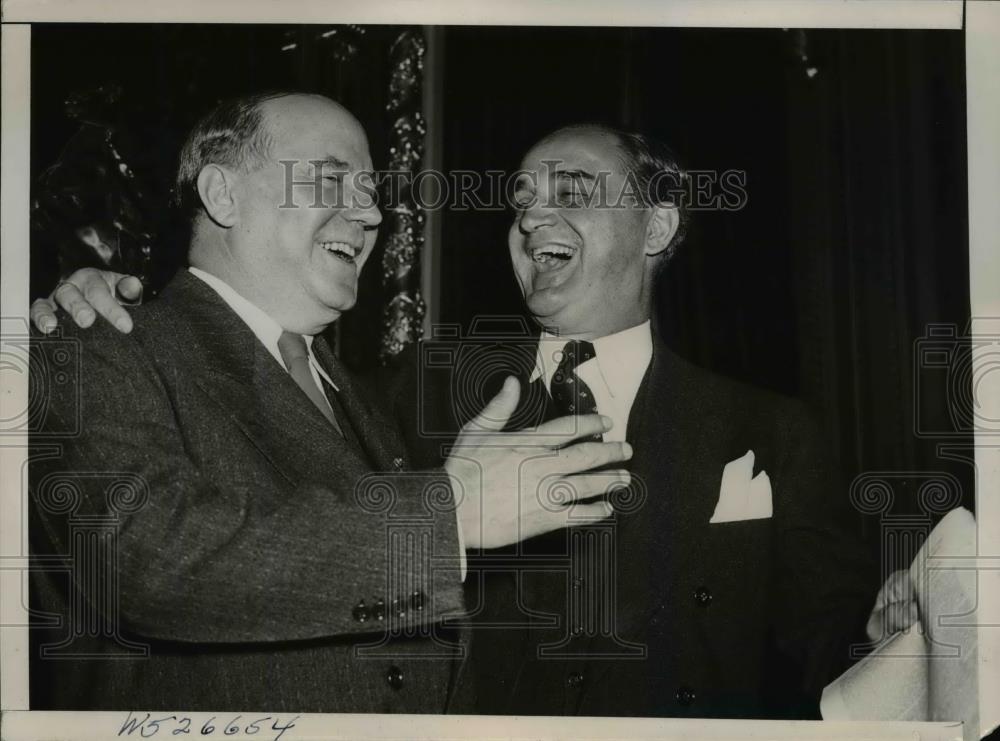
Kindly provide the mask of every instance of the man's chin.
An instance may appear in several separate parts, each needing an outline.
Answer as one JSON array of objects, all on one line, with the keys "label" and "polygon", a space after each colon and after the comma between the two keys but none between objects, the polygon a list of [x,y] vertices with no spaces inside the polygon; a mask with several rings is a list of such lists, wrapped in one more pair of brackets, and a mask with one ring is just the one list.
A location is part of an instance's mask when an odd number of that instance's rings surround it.
[{"label": "man's chin", "polygon": [[354,301],[337,300],[336,302],[331,299],[323,301],[318,306],[314,304],[308,312],[302,312],[303,315],[308,313],[308,320],[303,319],[304,324],[308,324],[310,330],[303,333],[310,334],[318,334],[334,323],[346,312],[354,306]]},{"label": "man's chin", "polygon": [[326,290],[317,291],[315,295],[319,298],[327,309],[341,314],[352,309],[357,304],[357,286],[355,281],[342,281],[326,285]]},{"label": "man's chin", "polygon": [[343,314],[351,310],[356,304],[356,300],[351,300],[349,301],[341,301],[334,303],[328,305],[328,308],[335,319],[340,317]]},{"label": "man's chin", "polygon": [[560,329],[560,324],[565,322],[564,314],[568,304],[565,299],[557,295],[551,295],[556,292],[549,290],[535,292],[526,299],[526,305],[534,321],[542,327],[550,331]]}]

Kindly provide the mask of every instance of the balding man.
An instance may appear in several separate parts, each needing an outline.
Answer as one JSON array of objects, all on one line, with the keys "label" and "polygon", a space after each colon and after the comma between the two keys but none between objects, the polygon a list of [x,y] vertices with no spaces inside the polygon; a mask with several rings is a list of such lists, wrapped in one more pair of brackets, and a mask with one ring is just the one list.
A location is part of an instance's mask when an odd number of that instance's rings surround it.
[{"label": "balding man", "polygon": [[[634,478],[610,521],[532,538],[506,550],[479,550],[470,561],[467,604],[477,606],[471,661],[481,712],[505,714],[816,718],[821,689],[850,663],[849,643],[865,640],[864,625],[875,602],[875,573],[851,531],[846,488],[838,486],[816,425],[799,403],[704,370],[674,354],[651,325],[656,277],[677,248],[684,229],[683,178],[669,149],[649,137],[604,126],[575,124],[547,135],[527,152],[520,165],[508,242],[514,275],[540,333],[536,342],[480,339],[493,353],[438,387],[435,373],[423,372],[421,394],[413,394],[414,377],[403,375],[393,396],[413,457],[430,466],[442,452],[441,441],[422,432],[462,424],[465,405],[454,393],[472,387],[488,369],[496,380],[516,374],[524,385],[515,423],[530,426],[567,414],[602,413],[615,421],[603,440],[627,442],[636,452],[626,465]],[[432,342],[421,350],[424,359],[440,351]]]},{"label": "balding man", "polygon": [[[68,620],[49,642],[49,649],[71,634],[58,659],[33,663],[33,708],[241,710],[352,712],[444,712],[454,681],[456,647],[439,622],[462,611],[462,547],[492,547],[567,525],[568,513],[536,505],[535,490],[544,479],[563,477],[582,497],[601,493],[610,482],[574,473],[620,461],[628,452],[623,443],[568,443],[610,427],[599,415],[558,421],[527,437],[496,432],[517,401],[517,384],[510,384],[458,440],[457,455],[434,470],[408,474],[405,450],[392,424],[368,399],[319,334],[355,303],[359,273],[371,253],[381,216],[372,198],[368,144],[360,123],[338,103],[320,96],[283,93],[251,96],[219,105],[195,126],[181,154],[176,190],[191,219],[189,262],[155,301],[136,309],[130,335],[103,323],[88,332],[68,327],[61,340],[39,340],[36,380],[52,391],[33,445],[78,429],[53,453],[35,456],[30,473],[35,522],[32,535],[37,562],[74,552],[72,576],[38,572],[38,608]],[[96,591],[73,540],[82,522],[111,523],[111,548],[91,561],[107,579]],[[595,502],[575,509],[576,521],[608,516],[609,505]],[[98,611],[102,631],[80,625],[82,604]],[[77,365],[57,362],[68,337],[79,352]],[[510,471],[521,471],[523,500],[512,495]],[[629,474],[616,471],[609,480],[626,483]],[[52,382],[68,367],[70,378]]]}]

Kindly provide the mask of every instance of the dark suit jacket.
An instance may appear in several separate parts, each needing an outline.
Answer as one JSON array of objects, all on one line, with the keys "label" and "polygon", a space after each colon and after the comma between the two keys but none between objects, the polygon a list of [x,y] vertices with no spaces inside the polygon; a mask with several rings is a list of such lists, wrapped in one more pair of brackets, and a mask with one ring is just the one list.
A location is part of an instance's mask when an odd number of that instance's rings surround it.
[{"label": "dark suit jacket", "polygon": [[[874,571],[850,531],[846,489],[838,485],[816,427],[798,403],[699,369],[654,340],[654,354],[631,411],[626,438],[634,447],[632,487],[618,497],[618,512],[609,523],[542,536],[516,547],[471,558],[466,600],[474,620],[472,662],[480,713],[728,717],[816,717],[821,688],[849,664],[847,643],[858,638],[878,587]],[[526,376],[534,365],[535,345],[524,343],[489,348],[490,362],[472,359],[481,351],[451,348],[457,378],[430,371],[446,353],[428,342],[400,378],[417,373],[423,386],[418,393],[402,390],[416,382],[396,379],[396,408],[414,455],[425,465],[435,461],[447,436],[435,432],[462,425],[478,401],[468,398],[469,388],[486,400],[508,371],[524,378],[516,426],[531,426],[549,417],[543,383],[526,384]],[[749,450],[756,454],[754,474],[766,470],[772,486],[773,518],[710,525],[719,494],[723,467]],[[482,389],[486,376],[495,383]]]},{"label": "dark suit jacket", "polygon": [[156,301],[135,310],[135,331],[125,336],[103,323],[84,331],[65,325],[63,338],[35,340],[32,381],[48,391],[45,409],[35,416],[30,474],[36,627],[55,617],[49,628],[33,630],[32,707],[63,709],[150,709],[390,712],[444,712],[456,664],[439,619],[462,608],[456,525],[442,471],[408,475],[403,445],[391,421],[369,402],[319,338],[313,347],[340,389],[333,400],[347,437],[338,434],[234,312],[205,284],[183,270]]}]

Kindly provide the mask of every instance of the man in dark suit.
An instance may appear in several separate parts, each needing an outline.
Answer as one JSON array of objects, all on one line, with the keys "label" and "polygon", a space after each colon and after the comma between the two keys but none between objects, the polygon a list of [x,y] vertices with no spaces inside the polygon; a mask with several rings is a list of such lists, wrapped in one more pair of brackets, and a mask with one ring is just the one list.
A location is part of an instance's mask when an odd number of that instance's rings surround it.
[{"label": "man in dark suit", "polygon": [[[669,151],[646,137],[593,125],[559,130],[538,143],[523,159],[509,241],[512,265],[529,310],[543,331],[537,342],[496,341],[489,367],[495,379],[511,372],[522,379],[522,403],[511,419],[526,427],[563,414],[601,412],[616,422],[604,440],[627,440],[634,447],[631,488],[615,497],[617,511],[610,522],[547,534],[504,550],[483,551],[471,558],[466,601],[473,613],[472,667],[482,713],[732,717],[817,717],[820,691],[849,662],[848,643],[865,637],[863,628],[875,599],[874,574],[848,526],[846,489],[838,487],[816,427],[798,403],[702,370],[669,351],[650,324],[654,277],[677,246],[684,228],[680,173]],[[464,421],[456,389],[468,388],[459,362],[446,380],[423,361],[442,349],[429,342],[397,383],[396,404],[412,453],[426,466],[441,456],[440,442],[425,431],[458,428]],[[422,395],[412,394],[414,372],[420,373]],[[468,373],[483,373],[484,363],[469,363]]]},{"label": "man in dark suit", "polygon": [[[191,214],[190,269],[180,271],[158,299],[135,310],[134,331],[124,335],[104,322],[88,332],[67,326],[64,336],[36,341],[32,381],[48,391],[45,412],[34,417],[30,477],[35,614],[56,619],[33,632],[32,707],[56,709],[156,709],[363,712],[445,712],[462,649],[439,622],[462,611],[463,548],[500,546],[568,524],[568,511],[534,506],[534,488],[552,476],[590,497],[603,491],[610,480],[573,474],[623,459],[627,445],[569,442],[609,428],[598,415],[556,421],[527,436],[497,431],[518,400],[512,384],[458,438],[461,455],[432,470],[412,473],[395,427],[338,363],[319,333],[355,304],[358,273],[371,252],[381,217],[370,195],[368,142],[359,123],[337,103],[318,95],[254,95],[219,105],[195,126],[181,154],[177,193]],[[525,496],[512,499],[508,471],[521,471]],[[582,504],[584,519],[607,517],[607,503]],[[609,477],[627,483],[626,472]]]}]

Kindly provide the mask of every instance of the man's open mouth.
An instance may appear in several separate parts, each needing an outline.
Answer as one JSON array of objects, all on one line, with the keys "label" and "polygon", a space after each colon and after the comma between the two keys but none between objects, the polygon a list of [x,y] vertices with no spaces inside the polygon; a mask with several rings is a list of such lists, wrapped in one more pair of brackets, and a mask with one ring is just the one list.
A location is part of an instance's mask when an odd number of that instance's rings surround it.
[{"label": "man's open mouth", "polygon": [[338,241],[318,242],[321,248],[333,256],[351,264],[354,264],[357,251],[354,247],[347,243]]},{"label": "man's open mouth", "polygon": [[529,255],[539,269],[544,271],[555,270],[563,267],[570,262],[578,250],[575,248],[557,244],[549,244],[527,249]]}]

